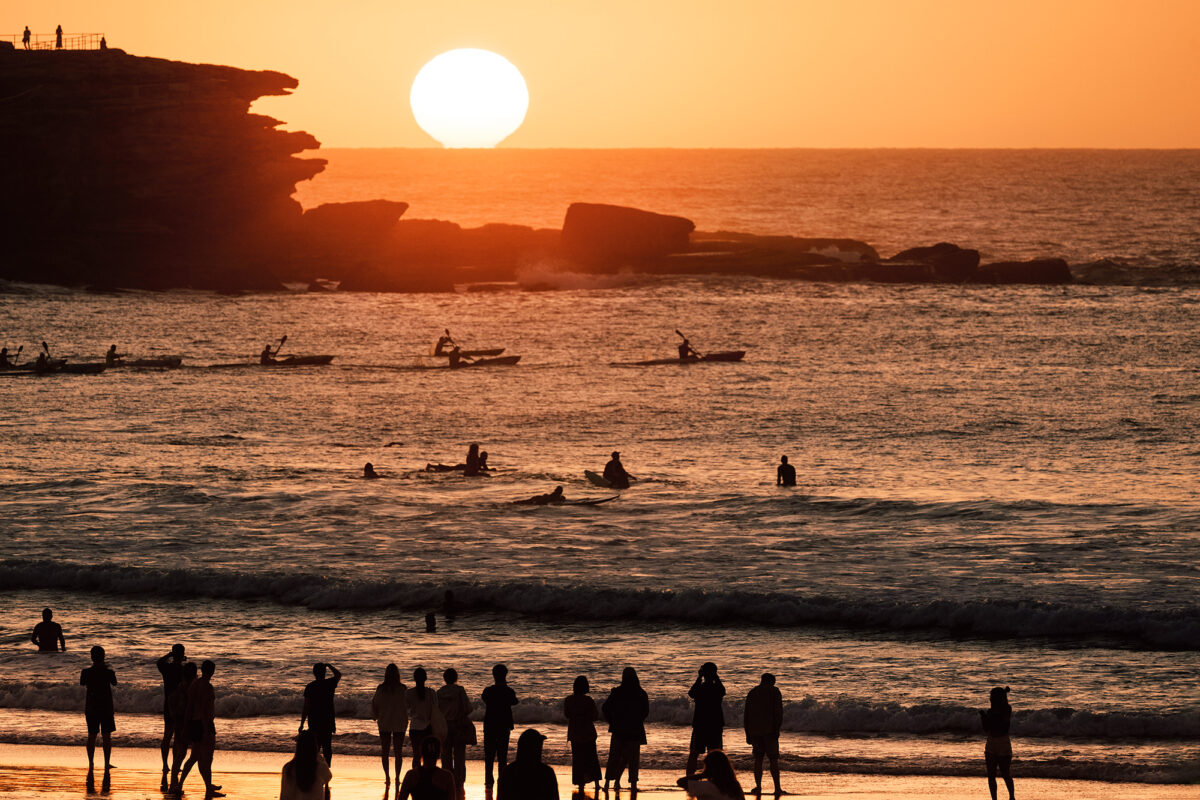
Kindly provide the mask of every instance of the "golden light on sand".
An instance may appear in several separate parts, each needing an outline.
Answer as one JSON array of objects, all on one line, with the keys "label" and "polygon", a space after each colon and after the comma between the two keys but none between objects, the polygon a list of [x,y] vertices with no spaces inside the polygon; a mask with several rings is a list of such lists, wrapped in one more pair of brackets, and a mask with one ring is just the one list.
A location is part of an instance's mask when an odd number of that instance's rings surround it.
[{"label": "golden light on sand", "polygon": [[493,148],[518,129],[524,120],[529,103],[529,93],[524,79],[519,70],[503,56],[483,49],[455,49],[433,58],[420,70],[412,85],[410,100],[415,119],[422,129],[447,148]]}]

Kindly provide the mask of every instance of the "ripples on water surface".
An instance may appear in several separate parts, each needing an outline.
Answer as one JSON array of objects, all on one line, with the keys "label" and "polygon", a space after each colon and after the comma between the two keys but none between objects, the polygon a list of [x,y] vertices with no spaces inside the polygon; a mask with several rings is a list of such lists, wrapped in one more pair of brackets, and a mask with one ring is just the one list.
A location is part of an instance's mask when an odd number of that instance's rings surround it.
[{"label": "ripples on water surface", "polygon": [[[1181,779],[1200,735],[1197,645],[1200,379],[1197,290],[835,286],[712,279],[632,282],[620,289],[413,296],[331,295],[260,296],[35,294],[3,298],[0,321],[7,342],[49,340],[61,355],[98,358],[111,341],[142,355],[185,353],[188,367],[175,371],[114,371],[95,377],[1,378],[0,466],[6,637],[0,707],[30,739],[55,740],[54,726],[21,709],[73,710],[84,644],[105,642],[122,677],[121,707],[154,712],[153,659],[175,639],[223,664],[224,708],[244,746],[267,746],[288,727],[308,662],[333,657],[347,670],[345,714],[362,716],[382,663],[455,665],[476,694],[494,658],[511,661],[525,721],[551,722],[574,674],[587,672],[600,693],[627,659],[638,666],[654,700],[659,759],[673,759],[688,712],[683,695],[700,660],[718,660],[730,685],[734,739],[739,699],[764,669],[780,675],[790,736],[884,736],[851,759],[855,769],[876,770],[911,751],[914,771],[953,771],[976,750],[974,711],[994,683],[1012,684],[1025,755],[1047,774],[1073,774],[1113,760],[1129,765],[1123,776]],[[615,448],[640,482],[617,501],[595,508],[515,508],[506,502],[563,484],[569,497],[606,495],[582,479]],[[468,344],[506,346],[524,358],[517,368],[448,372],[417,356],[443,325]],[[640,368],[612,365],[671,353],[678,326],[702,349],[747,349],[743,364]],[[74,651],[51,661],[21,650],[25,630],[47,602],[60,611]],[[203,368],[251,358],[267,340],[288,333],[287,351],[338,355],[330,368]],[[499,472],[478,481],[421,471],[427,461],[459,461],[469,441],[481,441]],[[462,613],[436,637],[422,633],[418,617],[453,586]],[[796,491],[774,487],[774,463],[787,452],[801,476]],[[347,723],[344,746],[368,748],[369,721]],[[794,742],[801,754],[840,750],[836,738]],[[357,477],[368,459],[389,478],[369,483]]]}]

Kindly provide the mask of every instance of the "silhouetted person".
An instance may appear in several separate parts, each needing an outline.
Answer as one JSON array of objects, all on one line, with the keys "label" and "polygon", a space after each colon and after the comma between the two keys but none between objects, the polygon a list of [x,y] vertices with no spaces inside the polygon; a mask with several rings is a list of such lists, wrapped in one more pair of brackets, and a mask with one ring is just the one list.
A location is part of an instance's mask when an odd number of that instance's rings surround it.
[{"label": "silhouetted person", "polygon": [[630,482],[630,477],[620,460],[620,454],[618,450],[611,453],[611,459],[606,465],[603,472],[603,476],[609,483],[612,488],[621,489],[629,488]]},{"label": "silhouetted person", "polygon": [[453,620],[457,612],[457,607],[453,590],[446,590],[444,594],[443,605],[443,613],[448,620]]},{"label": "silhouetted person", "polygon": [[34,369],[37,374],[46,373],[50,371],[50,364],[47,356],[45,352],[38,353],[38,355],[34,365]]},{"label": "silhouetted person", "polygon": [[375,470],[371,462],[366,462],[363,468],[363,479],[376,479],[381,477]]},{"label": "silhouetted person", "polygon": [[40,652],[51,652],[66,651],[65,640],[61,626],[57,623],[52,621],[53,613],[50,608],[44,608],[42,614],[42,621],[33,628],[30,641],[37,646]]},{"label": "silhouetted person", "polygon": [[272,350],[272,346],[269,342],[264,348],[260,355],[260,364],[265,365],[269,365],[277,363]]},{"label": "silhouetted person", "polygon": [[7,347],[2,347],[0,350],[0,369],[4,369],[13,366],[13,365],[10,361]]},{"label": "silhouetted person", "polygon": [[114,367],[125,355],[117,352],[117,346],[113,343],[105,354],[105,363],[107,367]]},{"label": "silhouetted person", "polygon": [[169,791],[177,790],[180,783],[180,771],[186,757],[189,745],[188,721],[186,716],[188,695],[191,686],[198,678],[198,669],[195,663],[189,662],[183,665],[183,680],[173,691],[168,699],[171,716],[174,722],[172,734],[172,758],[170,786]]},{"label": "silhouetted person", "polygon": [[450,367],[456,367],[460,365],[464,365],[473,363],[473,359],[467,357],[462,354],[460,348],[456,345],[448,354]]},{"label": "silhouetted person", "polygon": [[743,720],[747,743],[752,747],[755,786],[753,792],[757,794],[761,792],[763,760],[765,755],[769,760],[770,770],[776,796],[782,793],[779,766],[779,740],[782,723],[782,696],[775,684],[775,676],[765,672],[761,677],[760,684],[751,689],[745,698]]},{"label": "silhouetted person", "polygon": [[282,770],[280,800],[323,800],[332,774],[329,767],[320,755],[316,738],[311,731],[301,731],[296,738],[296,745],[293,758],[285,764]]},{"label": "silhouetted person", "polygon": [[477,744],[474,726],[469,717],[471,710],[471,704],[464,688],[458,685],[458,675],[455,669],[449,668],[443,672],[444,685],[437,690],[439,706],[446,723],[446,737],[442,752],[442,766],[453,774],[459,787],[465,784],[465,749],[468,744]]},{"label": "silhouetted person", "polygon": [[537,505],[558,505],[564,503],[565,499],[562,486],[558,486],[550,493],[538,495],[522,500],[514,501],[514,504]]},{"label": "silhouetted person", "polygon": [[572,784],[576,786],[580,795],[584,794],[584,788],[587,783],[595,783],[598,795],[601,773],[597,750],[597,733],[594,722],[599,718],[599,712],[594,701],[589,695],[590,687],[586,676],[575,677],[573,691],[564,701],[563,712],[567,720],[567,739],[571,746],[572,762]]},{"label": "silhouetted person", "polygon": [[162,759],[162,788],[164,792],[168,787],[169,758],[172,741],[178,721],[174,718],[171,702],[172,696],[183,680],[183,671],[186,660],[185,647],[181,644],[175,644],[170,651],[157,660],[156,667],[160,673],[163,685],[163,735],[160,746]]},{"label": "silhouetted person", "polygon": [[443,336],[439,337],[435,346],[434,355],[437,356],[447,355],[450,351],[447,349],[454,346],[454,341],[451,336],[449,330],[445,328]]},{"label": "silhouetted person", "polygon": [[413,671],[414,687],[407,692],[406,699],[410,724],[410,740],[413,752],[413,767],[418,766],[421,752],[422,741],[427,738],[434,738],[434,720],[440,713],[439,701],[436,692],[426,686],[427,673],[424,668],[418,667]]},{"label": "silhouetted person", "polygon": [[730,762],[724,751],[718,749],[709,752],[704,759],[704,771],[698,774],[689,773],[686,777],[679,779],[678,785],[686,790],[689,796],[702,800],[745,800],[745,796]]},{"label": "silhouetted person", "polygon": [[[304,729],[306,719],[322,751],[327,765],[332,763],[332,737],[336,729],[334,702],[334,696],[341,677],[340,671],[331,664],[316,662],[313,667],[314,680],[308,683],[303,691],[304,699],[300,730]],[[332,677],[326,678],[327,670],[332,673]]]},{"label": "silhouetted person", "polygon": [[628,769],[630,788],[636,788],[640,763],[640,747],[646,742],[645,721],[649,713],[649,702],[647,694],[641,687],[636,671],[633,667],[627,667],[623,670],[621,683],[612,690],[602,706],[602,713],[608,722],[611,736],[609,753],[605,771],[605,789],[613,781],[619,789],[621,773]]},{"label": "silhouetted person", "polygon": [[542,761],[542,749],[546,737],[534,729],[526,729],[518,738],[515,760],[501,771],[497,800],[558,800],[559,796],[556,776],[552,768]]},{"label": "silhouetted person", "polygon": [[419,757],[413,768],[406,773],[398,793],[398,800],[455,800],[458,796],[458,787],[454,777],[449,771],[438,766],[437,762],[441,751],[441,744],[435,736],[428,736],[422,740]]},{"label": "silhouetted person", "polygon": [[785,455],[781,457],[780,464],[777,469],[777,485],[782,486],[796,486],[796,474],[795,467],[789,464],[787,455]]},{"label": "silhouetted person", "polygon": [[678,346],[679,360],[685,360],[699,358],[699,354],[690,346],[690,341],[685,338],[682,343]]},{"label": "silhouetted person", "polygon": [[108,48],[106,39],[103,35],[100,40],[99,47],[100,51],[106,51]]},{"label": "silhouetted person", "polygon": [[485,451],[481,451],[479,455],[479,464],[478,471],[481,473],[491,471],[491,469],[488,465],[488,453]]},{"label": "silhouetted person", "polygon": [[431,611],[425,615],[425,626],[426,632],[432,633],[436,632],[437,626],[435,613]]},{"label": "silhouetted person", "polygon": [[63,49],[63,31],[61,25],[56,26],[56,49]]},{"label": "silhouetted person", "polygon": [[518,699],[513,689],[507,685],[508,668],[503,664],[495,664],[492,669],[494,683],[483,690],[482,697],[485,707],[485,714],[483,724],[485,771],[485,786],[494,785],[493,764],[498,762],[501,773],[506,765],[511,732],[514,727],[512,707],[518,704]]},{"label": "silhouetted person", "polygon": [[380,739],[382,763],[386,781],[390,781],[389,772],[389,751],[394,751],[396,781],[400,781],[402,770],[404,738],[408,723],[407,702],[407,688],[401,681],[399,669],[393,662],[386,667],[383,682],[378,685],[371,704],[371,717],[376,720]]},{"label": "silhouetted person", "polygon": [[981,721],[987,735],[985,754],[989,790],[992,800],[996,800],[997,794],[996,772],[1002,776],[1009,794],[1010,800],[1014,799],[1014,786],[1011,774],[1012,749],[1009,735],[1012,713],[1012,709],[1007,699],[1009,691],[1009,687],[995,687],[990,692],[990,709],[980,711]]},{"label": "silhouetted person", "polygon": [[185,716],[187,721],[189,744],[192,751],[183,768],[177,789],[181,794],[191,767],[196,766],[205,784],[207,797],[221,797],[225,796],[212,781],[212,764],[215,751],[215,691],[211,682],[215,669],[215,663],[206,659],[200,667],[200,677],[189,686]]},{"label": "silhouetted person", "polygon": [[723,702],[726,690],[718,675],[717,666],[711,662],[706,662],[700,667],[697,677],[687,694],[695,701],[687,767],[687,774],[691,775],[696,772],[698,757],[708,751],[723,750],[723,729],[724,725]]},{"label": "silhouetted person", "polygon": [[85,717],[88,734],[86,747],[89,767],[89,784],[92,780],[95,745],[97,734],[101,734],[104,760],[104,768],[106,773],[111,769],[111,735],[115,728],[114,709],[111,687],[117,685],[117,679],[114,672],[105,661],[105,649],[100,646],[93,646],[90,651],[92,666],[81,671],[80,684],[86,687],[85,706]]},{"label": "silhouetted person", "polygon": [[29,50],[31,41],[31,32],[28,26],[26,26],[23,33],[22,42],[25,50]]},{"label": "silhouetted person", "polygon": [[478,476],[480,469],[479,444],[470,443],[464,466],[464,476]]}]

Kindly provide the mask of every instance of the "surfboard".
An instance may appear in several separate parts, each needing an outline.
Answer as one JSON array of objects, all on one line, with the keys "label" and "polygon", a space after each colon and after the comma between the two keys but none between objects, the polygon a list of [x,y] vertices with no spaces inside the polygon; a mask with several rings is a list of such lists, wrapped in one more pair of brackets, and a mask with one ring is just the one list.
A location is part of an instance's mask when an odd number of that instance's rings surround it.
[{"label": "surfboard", "polygon": [[585,506],[593,506],[605,503],[619,498],[619,494],[613,496],[604,498],[572,501],[567,501],[564,505]]},{"label": "surfboard", "polygon": [[594,485],[606,488],[611,488],[611,483],[600,474],[590,470],[585,470],[584,473],[585,477]]}]

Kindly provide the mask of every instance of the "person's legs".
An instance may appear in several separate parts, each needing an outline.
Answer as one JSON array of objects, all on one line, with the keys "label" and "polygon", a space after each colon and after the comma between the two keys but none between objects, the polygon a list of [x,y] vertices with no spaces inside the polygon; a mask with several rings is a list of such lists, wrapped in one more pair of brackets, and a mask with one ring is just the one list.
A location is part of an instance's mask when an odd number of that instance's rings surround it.
[{"label": "person's legs", "polygon": [[327,765],[331,765],[332,759],[332,736],[333,730],[326,728],[315,731],[316,738],[320,749]]},{"label": "person's legs", "polygon": [[402,770],[404,758],[403,753],[403,749],[405,738],[405,731],[399,731],[394,733],[393,737],[394,741],[393,747],[394,755],[395,777],[397,782],[400,782],[402,778]]},{"label": "person's legs", "polygon": [[756,741],[752,746],[754,785],[753,791],[758,794],[761,790],[764,752],[764,746]]},{"label": "person's legs", "polygon": [[104,759],[104,767],[107,772],[111,766],[111,728],[102,731],[102,744]]},{"label": "person's legs", "polygon": [[385,774],[385,781],[390,783],[390,766],[389,761],[390,757],[392,732],[380,730],[379,734],[381,749],[381,757],[383,770]]},{"label": "person's legs", "polygon": [[160,745],[162,764],[163,780],[166,781],[166,776],[169,770],[169,760],[171,752],[171,748],[174,729],[174,725],[168,710],[164,710],[163,734]]},{"label": "person's legs", "polygon": [[455,753],[455,776],[459,787],[460,793],[465,791],[465,780],[466,776],[465,755],[466,745],[465,741],[457,740],[454,745]]},{"label": "person's legs", "polygon": [[985,759],[987,772],[988,784],[991,800],[996,800],[997,796],[997,782],[996,784],[997,764],[996,759],[990,754],[985,753]]},{"label": "person's legs", "polygon": [[606,788],[611,781],[615,781],[619,786],[620,777],[625,767],[624,753],[622,740],[617,735],[613,734],[610,739],[610,746],[605,771],[605,784]]},{"label": "person's legs", "polygon": [[1015,796],[1014,785],[1011,773],[1011,755],[1008,758],[1002,759],[998,765],[1000,773],[1003,779],[1009,795],[1009,800],[1014,800]]},{"label": "person's legs", "polygon": [[485,728],[484,731],[484,749],[485,771],[485,785],[490,786],[494,784],[493,773],[493,764],[496,758],[496,737],[494,732]]},{"label": "person's legs", "polygon": [[95,743],[97,735],[97,732],[89,731],[86,747],[88,760],[89,770],[91,770],[94,766],[94,761]]},{"label": "person's legs", "polygon": [[509,750],[510,738],[510,730],[504,730],[498,735],[497,748],[497,760],[501,772],[508,765],[507,756]]},{"label": "person's legs", "polygon": [[641,744],[636,741],[631,741],[628,745],[629,751],[627,757],[630,788],[636,788],[638,780],[640,761],[640,752]]}]

